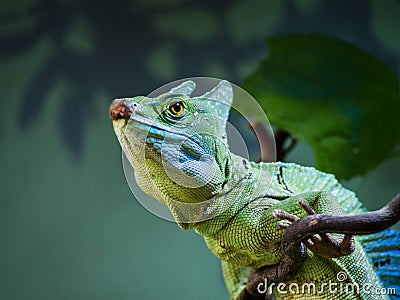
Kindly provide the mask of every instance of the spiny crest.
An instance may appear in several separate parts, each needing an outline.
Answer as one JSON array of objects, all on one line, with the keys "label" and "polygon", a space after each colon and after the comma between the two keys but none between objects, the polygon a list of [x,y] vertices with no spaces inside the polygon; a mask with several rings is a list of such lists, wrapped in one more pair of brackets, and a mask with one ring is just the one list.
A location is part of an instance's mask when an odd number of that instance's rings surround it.
[{"label": "spiny crest", "polygon": [[169,94],[174,94],[183,95],[188,97],[192,94],[195,89],[196,85],[195,82],[189,80],[184,82],[178,86],[171,89],[168,93]]},{"label": "spiny crest", "polygon": [[212,110],[214,114],[219,116],[225,120],[227,120],[229,115],[229,111],[233,100],[233,92],[232,85],[228,81],[222,80],[218,85],[208,92],[203,95],[195,98],[207,101],[208,108]]}]

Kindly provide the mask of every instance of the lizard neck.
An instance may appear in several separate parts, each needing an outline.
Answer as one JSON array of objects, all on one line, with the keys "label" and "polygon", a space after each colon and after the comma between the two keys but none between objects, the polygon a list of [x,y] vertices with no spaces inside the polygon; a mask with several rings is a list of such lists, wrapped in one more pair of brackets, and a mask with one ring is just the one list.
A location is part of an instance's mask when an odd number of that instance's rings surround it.
[{"label": "lizard neck", "polygon": [[271,164],[265,163],[255,163],[236,155],[231,154],[231,175],[223,192],[215,200],[214,205],[219,207],[219,214],[205,221],[197,223],[193,226],[197,232],[204,236],[213,236],[223,228],[248,205],[254,200],[260,199],[266,195],[272,179],[275,168]]},{"label": "lizard neck", "polygon": [[[230,153],[227,147],[221,143],[207,143],[211,145],[208,150],[209,154],[204,155],[204,159],[195,159],[190,156],[188,162],[181,163],[179,160],[168,160],[173,155],[165,156],[163,161],[159,153],[150,148],[146,148],[146,160],[138,160],[136,155],[131,155],[132,161],[136,172],[135,175],[139,186],[148,194],[152,196],[168,206],[179,226],[185,229],[192,228],[195,224],[214,217],[222,213],[228,206],[227,201],[233,199],[232,195],[237,194],[248,171],[244,166],[242,160],[238,157]],[[246,167],[249,163],[246,160]]]}]

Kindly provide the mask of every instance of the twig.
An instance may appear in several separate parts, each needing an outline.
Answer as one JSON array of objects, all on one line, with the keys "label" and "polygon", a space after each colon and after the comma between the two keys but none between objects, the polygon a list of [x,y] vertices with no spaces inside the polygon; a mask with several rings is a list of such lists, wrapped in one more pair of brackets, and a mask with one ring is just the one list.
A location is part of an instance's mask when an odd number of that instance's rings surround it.
[{"label": "twig", "polygon": [[355,235],[363,235],[376,233],[386,229],[400,221],[400,192],[386,205],[379,210],[356,215],[340,215],[342,216],[334,215],[320,214],[310,215],[293,222],[285,231],[282,237],[281,243],[283,251],[290,253],[296,250],[299,242],[315,234],[332,233]]},{"label": "twig", "polygon": [[[267,162],[275,161],[275,158],[269,150],[271,149],[273,141],[271,141],[271,134],[267,130],[264,125],[257,121],[249,122],[257,138],[260,148],[260,161]],[[281,129],[276,129],[274,132],[275,145],[276,149],[276,161],[283,161],[288,153],[293,149],[297,142],[297,140],[291,137],[289,133]],[[287,139],[290,139],[290,144],[285,148],[284,146]]]},{"label": "twig", "polygon": [[[291,135],[287,132],[281,129],[277,128],[274,132],[276,145],[277,153],[277,161],[284,161],[286,157],[287,154],[293,149],[297,142],[297,140],[291,137]],[[285,148],[284,145],[287,139],[291,140],[289,145]]]}]

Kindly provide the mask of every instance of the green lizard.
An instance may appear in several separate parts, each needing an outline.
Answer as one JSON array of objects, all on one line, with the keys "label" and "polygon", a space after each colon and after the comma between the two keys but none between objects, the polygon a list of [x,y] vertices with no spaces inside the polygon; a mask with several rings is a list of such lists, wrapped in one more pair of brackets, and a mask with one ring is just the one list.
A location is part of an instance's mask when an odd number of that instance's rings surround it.
[{"label": "green lizard", "polygon": [[[201,96],[190,97],[196,86],[193,81],[187,81],[154,99],[141,96],[113,100],[110,109],[110,117],[113,121],[114,130],[123,150],[134,169],[137,183],[143,191],[168,206],[180,227],[184,229],[194,228],[197,233],[201,234],[210,250],[221,259],[224,279],[231,299],[345,299],[388,299],[386,295],[375,294],[387,283],[398,288],[400,255],[398,250],[399,235],[392,230],[387,231],[387,242],[375,249],[374,244],[380,237],[385,241],[384,235],[352,238],[346,235],[341,244],[325,246],[317,237],[299,244],[296,262],[285,265],[286,256],[281,246],[282,235],[292,222],[315,212],[321,214],[356,214],[366,212],[354,193],[342,187],[333,176],[311,168],[289,163],[255,163],[229,152],[225,127],[233,99],[232,85],[226,81],[221,81],[215,88]],[[256,288],[249,289],[249,279],[255,271],[270,267],[276,272],[266,282],[256,281]],[[390,249],[392,261],[388,263],[379,263],[382,258],[374,252]],[[359,292],[349,290],[352,284],[359,284]],[[336,237],[324,235],[322,239],[337,241]],[[362,289],[365,284],[369,290]]]}]

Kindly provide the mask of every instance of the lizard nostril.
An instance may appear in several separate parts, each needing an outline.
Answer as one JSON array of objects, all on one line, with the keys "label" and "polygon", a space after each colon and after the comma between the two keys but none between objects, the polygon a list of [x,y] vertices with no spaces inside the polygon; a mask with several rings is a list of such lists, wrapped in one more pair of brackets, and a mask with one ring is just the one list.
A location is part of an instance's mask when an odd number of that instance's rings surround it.
[{"label": "lizard nostril", "polygon": [[119,99],[115,99],[111,104],[109,110],[109,115],[111,120],[125,119],[129,119],[133,111],[128,105],[124,104],[123,100]]}]

